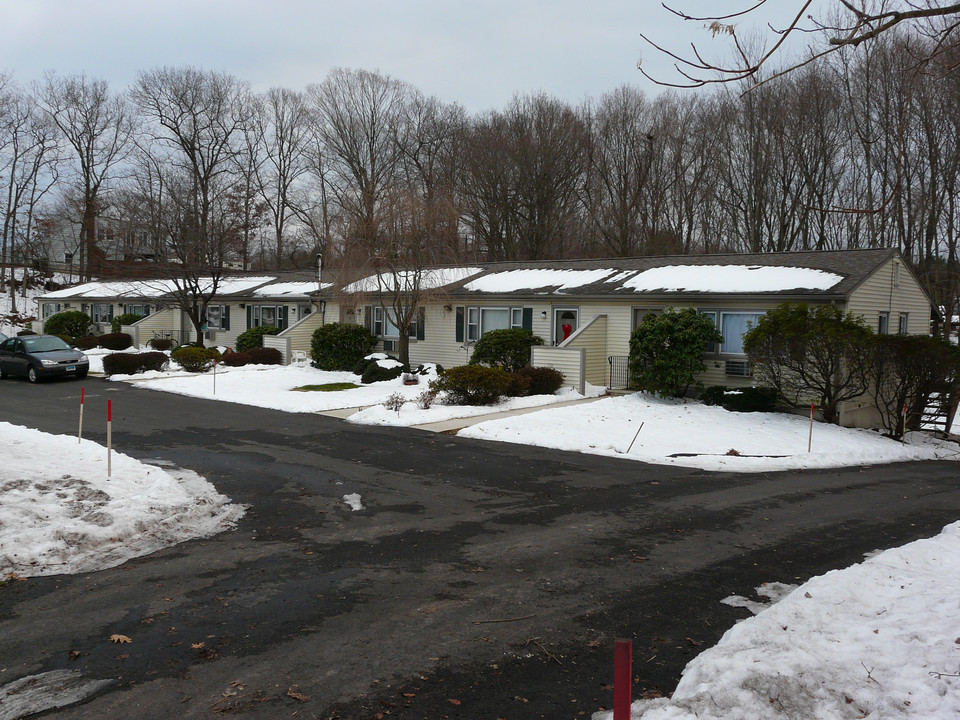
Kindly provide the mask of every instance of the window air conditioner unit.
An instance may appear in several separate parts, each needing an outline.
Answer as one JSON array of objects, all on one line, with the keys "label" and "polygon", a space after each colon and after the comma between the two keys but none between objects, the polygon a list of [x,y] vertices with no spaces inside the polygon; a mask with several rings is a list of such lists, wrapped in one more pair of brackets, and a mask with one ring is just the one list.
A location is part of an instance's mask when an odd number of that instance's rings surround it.
[{"label": "window air conditioner unit", "polygon": [[745,360],[727,360],[725,363],[725,376],[742,377],[752,377],[752,370],[749,361]]},{"label": "window air conditioner unit", "polygon": [[396,341],[392,340],[383,340],[383,348],[384,352],[396,352]]}]

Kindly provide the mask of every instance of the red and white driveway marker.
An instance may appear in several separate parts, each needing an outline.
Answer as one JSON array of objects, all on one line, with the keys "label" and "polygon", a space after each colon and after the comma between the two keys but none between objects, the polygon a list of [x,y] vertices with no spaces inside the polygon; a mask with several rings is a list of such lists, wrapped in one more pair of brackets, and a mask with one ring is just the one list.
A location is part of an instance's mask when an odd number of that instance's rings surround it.
[{"label": "red and white driveway marker", "polygon": [[82,436],[83,414],[84,404],[84,395],[85,389],[83,386],[81,389],[80,404],[79,422],[78,431],[78,444],[81,442]]},{"label": "red and white driveway marker", "polygon": [[111,463],[112,437],[112,401],[108,399],[107,404],[107,471],[108,477],[110,477],[112,468]]}]

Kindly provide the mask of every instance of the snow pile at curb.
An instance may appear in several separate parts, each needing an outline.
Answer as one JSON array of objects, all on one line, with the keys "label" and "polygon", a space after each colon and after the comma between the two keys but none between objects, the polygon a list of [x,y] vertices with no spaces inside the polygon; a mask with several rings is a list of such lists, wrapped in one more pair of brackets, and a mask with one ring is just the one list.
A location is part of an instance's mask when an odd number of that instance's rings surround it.
[{"label": "snow pile at curb", "polygon": [[[940,535],[881,553],[857,565],[809,580],[775,605],[731,628],[714,648],[709,649],[688,664],[672,698],[636,701],[632,708],[632,720],[756,720],[794,718],[809,720],[843,720],[857,718],[944,720],[960,717],[960,526],[960,521],[947,526]],[[594,713],[593,720],[611,720],[612,712]]]},{"label": "snow pile at curb", "polygon": [[52,435],[0,421],[0,437],[4,438],[0,456],[4,470],[0,485],[0,575],[33,576],[83,572],[115,566],[125,561],[189,539],[211,536],[233,526],[245,512],[197,474],[187,470],[167,470],[147,465],[121,453],[112,453],[112,477],[107,477],[107,448],[91,441],[78,442],[76,437]]}]

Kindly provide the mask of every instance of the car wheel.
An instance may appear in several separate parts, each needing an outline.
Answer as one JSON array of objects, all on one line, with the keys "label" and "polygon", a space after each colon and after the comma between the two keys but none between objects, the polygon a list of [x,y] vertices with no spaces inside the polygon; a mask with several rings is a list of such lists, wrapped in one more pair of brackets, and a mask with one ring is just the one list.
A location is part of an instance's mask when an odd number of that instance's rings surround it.
[{"label": "car wheel", "polygon": [[39,379],[36,368],[32,366],[28,367],[27,377],[28,381],[32,383],[37,383]]},{"label": "car wheel", "polygon": [[4,370],[0,368],[0,379],[4,379],[8,377],[8,373]]},{"label": "car wheel", "polygon": [[79,379],[86,377],[88,373],[88,370],[83,370],[81,371],[77,371],[76,376]]}]

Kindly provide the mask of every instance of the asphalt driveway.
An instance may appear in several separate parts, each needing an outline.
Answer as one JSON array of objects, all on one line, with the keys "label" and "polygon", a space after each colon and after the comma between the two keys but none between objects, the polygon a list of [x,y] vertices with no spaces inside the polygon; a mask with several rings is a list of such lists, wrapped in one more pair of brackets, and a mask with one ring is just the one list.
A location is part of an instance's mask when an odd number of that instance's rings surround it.
[{"label": "asphalt driveway", "polygon": [[[670,692],[686,662],[746,613],[718,602],[767,581],[795,582],[861,560],[863,553],[931,535],[960,516],[960,467],[955,463],[918,463],[828,471],[735,475],[645,465],[624,460],[473,441],[414,430],[349,425],[334,419],[194,399],[87,379],[84,436],[103,442],[106,399],[113,400],[115,448],[138,458],[195,469],[249,511],[235,531],[187,543],[100,572],[0,584],[0,687],[31,674],[67,669],[108,684],[79,704],[45,713],[57,718],[212,718],[227,714],[253,718],[578,718],[611,704],[613,639],[634,638],[636,693]],[[0,382],[0,419],[58,433],[75,433],[80,382]],[[342,500],[347,493],[359,493],[365,509],[354,512]],[[129,644],[110,643],[112,633],[128,636]]]}]

